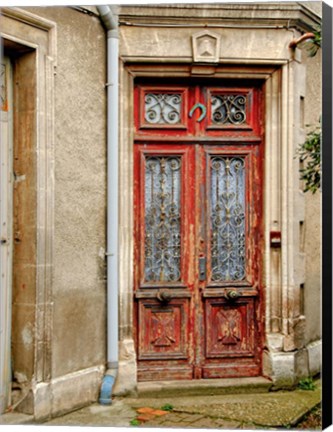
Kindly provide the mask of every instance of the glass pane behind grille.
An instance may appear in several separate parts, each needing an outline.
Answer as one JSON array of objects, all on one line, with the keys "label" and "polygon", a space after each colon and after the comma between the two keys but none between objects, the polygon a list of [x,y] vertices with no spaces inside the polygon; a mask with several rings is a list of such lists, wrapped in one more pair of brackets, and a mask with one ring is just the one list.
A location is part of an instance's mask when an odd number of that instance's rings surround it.
[{"label": "glass pane behind grille", "polygon": [[215,156],[210,159],[210,176],[211,180],[210,189],[211,196],[210,201],[211,237],[210,245],[211,251],[211,275],[212,281],[220,282],[225,281],[239,281],[244,279],[246,275],[245,270],[245,170],[244,158],[239,157],[227,157]]},{"label": "glass pane behind grille", "polygon": [[147,157],[145,167],[145,266],[144,270],[145,274],[145,281],[151,282],[166,281],[179,281],[181,278],[180,262],[181,248],[181,218],[180,214],[181,198],[181,157],[172,156],[170,157]]},{"label": "glass pane behind grille", "polygon": [[175,93],[147,93],[145,96],[145,119],[146,123],[153,125],[173,125],[181,123],[181,116],[182,98],[181,94]]},{"label": "glass pane behind grille", "polygon": [[246,96],[242,95],[211,95],[211,119],[214,124],[227,125],[240,125],[246,123]]}]

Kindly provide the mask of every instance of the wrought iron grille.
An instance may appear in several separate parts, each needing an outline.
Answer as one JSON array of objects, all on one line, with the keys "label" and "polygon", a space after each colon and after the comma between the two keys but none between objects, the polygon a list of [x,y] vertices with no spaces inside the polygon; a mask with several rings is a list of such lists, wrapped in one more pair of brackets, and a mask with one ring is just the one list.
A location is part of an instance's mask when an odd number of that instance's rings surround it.
[{"label": "wrought iron grille", "polygon": [[246,277],[245,262],[245,165],[243,157],[230,157],[215,156],[210,159],[210,167],[211,179],[210,190],[211,194],[210,205],[211,231],[211,245],[212,281],[235,281],[242,280]]},{"label": "wrought iron grille", "polygon": [[180,214],[181,198],[181,158],[176,156],[164,157],[159,157],[147,157],[145,167],[145,280],[150,282],[165,281],[179,281],[181,277],[180,259],[181,253],[181,218]]},{"label": "wrought iron grille", "polygon": [[181,94],[175,93],[147,93],[145,96],[145,121],[150,124],[170,124],[172,125],[181,123],[181,113],[182,99]]},{"label": "wrought iron grille", "polygon": [[213,123],[217,124],[228,125],[228,124],[235,125],[240,125],[246,122],[246,96],[242,95],[212,95],[211,98],[211,119]]}]

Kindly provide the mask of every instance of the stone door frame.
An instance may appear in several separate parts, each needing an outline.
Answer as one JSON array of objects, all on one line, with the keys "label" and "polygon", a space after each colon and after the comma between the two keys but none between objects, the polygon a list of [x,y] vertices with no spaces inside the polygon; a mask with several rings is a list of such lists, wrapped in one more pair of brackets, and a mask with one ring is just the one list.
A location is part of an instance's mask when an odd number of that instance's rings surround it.
[{"label": "stone door frame", "polygon": [[[213,76],[219,78],[261,79],[265,81],[265,149],[264,172],[264,269],[263,273],[265,329],[265,349],[263,357],[263,374],[272,378],[276,385],[293,385],[295,378],[297,349],[303,348],[303,331],[305,319],[300,308],[300,286],[303,282],[305,253],[300,253],[297,247],[299,240],[299,223],[304,220],[304,195],[298,188],[299,183],[298,174],[299,162],[294,158],[295,144],[301,140],[302,128],[300,122],[301,109],[300,102],[305,96],[305,74],[304,67],[291,50],[286,49],[286,60],[269,61],[259,58],[250,65],[248,59],[235,65],[224,64],[214,65],[191,65],[184,63],[170,63],[174,60],[165,58],[160,63],[146,60],[122,57],[120,72],[120,151],[119,191],[127,190],[127,194],[120,194],[120,205],[119,248],[120,252],[119,271],[122,276],[119,283],[120,307],[120,366],[119,377],[115,391],[121,393],[136,387],[136,357],[133,336],[133,317],[132,313],[133,285],[133,145],[134,141],[133,128],[133,101],[134,79],[151,76],[163,78],[174,77],[198,77]],[[283,359],[283,367],[279,366]]]},{"label": "stone door frame", "polygon": [[36,402],[37,393],[44,388],[44,383],[49,382],[52,374],[51,353],[52,318],[52,283],[54,224],[53,216],[54,208],[54,78],[56,67],[56,24],[19,8],[13,7],[2,7],[1,12],[1,40],[5,54],[13,59],[14,93],[14,184],[14,206],[13,295],[12,352],[14,372],[19,372],[24,391],[29,393],[20,407],[24,412],[34,414],[37,418],[43,416],[43,407]]}]

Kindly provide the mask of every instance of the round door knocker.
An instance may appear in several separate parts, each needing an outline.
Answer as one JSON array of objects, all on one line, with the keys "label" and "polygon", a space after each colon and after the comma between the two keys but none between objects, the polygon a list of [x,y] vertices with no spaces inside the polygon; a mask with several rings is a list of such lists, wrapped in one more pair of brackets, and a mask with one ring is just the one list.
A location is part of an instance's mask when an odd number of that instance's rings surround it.
[{"label": "round door knocker", "polygon": [[162,303],[166,303],[170,302],[172,298],[171,293],[167,290],[159,290],[156,296],[158,300]]},{"label": "round door knocker", "polygon": [[235,300],[240,297],[241,297],[241,293],[235,290],[228,290],[230,291],[226,291],[224,297],[228,300]]}]

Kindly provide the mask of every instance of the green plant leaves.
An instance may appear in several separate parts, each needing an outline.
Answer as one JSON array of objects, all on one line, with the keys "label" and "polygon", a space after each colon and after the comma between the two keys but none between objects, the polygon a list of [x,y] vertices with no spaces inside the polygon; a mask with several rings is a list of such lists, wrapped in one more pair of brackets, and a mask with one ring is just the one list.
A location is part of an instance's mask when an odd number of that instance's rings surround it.
[{"label": "green plant leaves", "polygon": [[305,378],[299,381],[298,387],[303,390],[308,390],[312,391],[315,390],[316,386],[314,382],[312,377],[307,377],[309,378]]},{"label": "green plant leaves", "polygon": [[300,179],[305,182],[304,192],[310,191],[314,193],[320,188],[321,180],[321,130],[318,128],[309,133],[305,142],[298,147],[297,154],[301,162],[305,164],[304,168],[300,169]]},{"label": "green plant leaves", "polygon": [[168,411],[172,411],[174,407],[173,406],[173,405],[166,403],[168,404],[163,405],[161,408],[161,410]]}]

